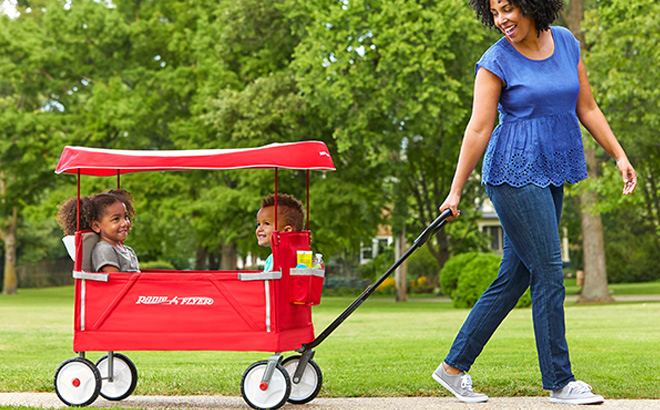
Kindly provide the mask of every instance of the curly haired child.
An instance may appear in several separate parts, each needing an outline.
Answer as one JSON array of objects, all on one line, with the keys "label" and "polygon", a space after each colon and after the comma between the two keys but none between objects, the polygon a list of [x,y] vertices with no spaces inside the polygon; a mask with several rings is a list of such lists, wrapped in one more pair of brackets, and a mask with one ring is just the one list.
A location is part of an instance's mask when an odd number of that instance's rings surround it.
[{"label": "curly haired child", "polygon": [[[133,249],[122,244],[132,226],[132,220],[135,215],[132,195],[126,190],[118,189],[97,194],[90,197],[80,197],[80,230],[91,230],[99,234],[99,241],[92,251],[92,267],[94,271],[105,272],[139,272],[139,265],[137,257]],[[77,226],[77,198],[71,198],[62,204],[58,213],[57,220],[66,235],[71,235],[75,233]]]}]

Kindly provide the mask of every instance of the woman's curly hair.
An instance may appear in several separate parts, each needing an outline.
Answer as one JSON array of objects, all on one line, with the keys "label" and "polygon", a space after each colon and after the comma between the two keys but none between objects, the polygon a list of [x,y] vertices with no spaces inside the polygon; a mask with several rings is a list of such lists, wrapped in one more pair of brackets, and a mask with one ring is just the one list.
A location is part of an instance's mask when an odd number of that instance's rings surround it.
[{"label": "woman's curly hair", "polygon": [[[95,220],[99,220],[103,215],[106,208],[118,201],[124,203],[126,207],[129,219],[132,221],[135,216],[135,211],[133,207],[133,197],[128,191],[121,189],[116,189],[86,197],[80,197],[80,230],[87,230],[91,229],[91,222]],[[78,202],[76,196],[65,201],[60,207],[57,217],[57,221],[63,230],[65,235],[72,235],[76,232],[77,226],[77,210]]]},{"label": "woman's curly hair", "polygon": [[[519,7],[524,15],[529,16],[534,20],[535,27],[538,33],[549,29],[550,24],[556,20],[564,6],[563,0],[501,0],[507,1],[515,6]],[[477,17],[485,26],[496,28],[494,23],[493,16],[490,9],[490,0],[470,0],[468,4],[475,10]]]}]

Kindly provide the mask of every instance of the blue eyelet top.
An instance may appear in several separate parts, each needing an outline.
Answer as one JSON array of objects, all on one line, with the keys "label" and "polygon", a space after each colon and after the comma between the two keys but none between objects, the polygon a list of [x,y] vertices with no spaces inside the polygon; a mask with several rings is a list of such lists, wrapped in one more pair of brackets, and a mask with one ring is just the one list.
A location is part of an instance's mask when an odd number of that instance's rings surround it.
[{"label": "blue eyelet top", "polygon": [[493,132],[485,153],[482,171],[482,182],[494,185],[508,184],[515,187],[520,187],[531,183],[541,187],[550,185],[561,186],[564,182],[575,183],[588,177],[587,173],[580,126],[576,113],[579,84],[577,67],[580,59],[580,45],[570,31],[562,27],[551,27],[555,47],[552,56],[542,60],[529,59],[516,50],[504,37],[485,52],[477,64],[475,72],[482,67],[498,76],[506,85],[502,90],[498,106],[499,123]]}]

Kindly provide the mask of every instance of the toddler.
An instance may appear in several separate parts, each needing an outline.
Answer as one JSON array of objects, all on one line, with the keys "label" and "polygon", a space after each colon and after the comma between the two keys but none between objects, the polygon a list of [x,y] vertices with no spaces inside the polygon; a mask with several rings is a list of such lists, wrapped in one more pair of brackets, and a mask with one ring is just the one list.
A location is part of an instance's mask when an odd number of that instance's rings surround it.
[{"label": "toddler", "polygon": [[[300,231],[303,229],[303,221],[304,217],[303,206],[301,202],[293,196],[285,194],[278,194],[277,197],[277,230],[281,232]],[[261,200],[261,208],[257,214],[257,222],[256,235],[258,244],[262,246],[270,246],[272,233],[275,229],[275,196],[272,194]],[[271,252],[264,265],[264,272],[271,271],[273,267],[273,257]]]}]

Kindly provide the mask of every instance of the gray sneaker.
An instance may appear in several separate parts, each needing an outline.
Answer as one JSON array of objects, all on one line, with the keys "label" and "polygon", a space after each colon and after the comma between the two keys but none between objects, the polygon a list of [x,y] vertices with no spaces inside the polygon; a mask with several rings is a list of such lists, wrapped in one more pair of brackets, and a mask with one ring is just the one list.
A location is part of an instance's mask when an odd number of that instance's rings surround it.
[{"label": "gray sneaker", "polygon": [[604,402],[604,398],[600,395],[596,395],[591,392],[592,388],[591,386],[581,381],[572,381],[562,388],[552,391],[550,395],[550,402],[554,403],[583,405],[584,404],[600,404]]},{"label": "gray sneaker", "polygon": [[469,403],[485,402],[489,399],[487,395],[475,393],[472,389],[472,381],[470,376],[463,372],[456,375],[449,375],[445,370],[443,364],[439,365],[432,375],[435,380],[448,390],[461,401]]}]

